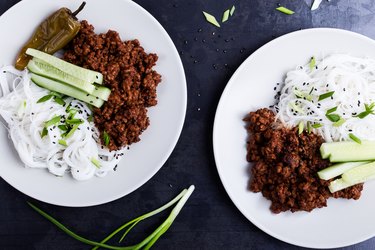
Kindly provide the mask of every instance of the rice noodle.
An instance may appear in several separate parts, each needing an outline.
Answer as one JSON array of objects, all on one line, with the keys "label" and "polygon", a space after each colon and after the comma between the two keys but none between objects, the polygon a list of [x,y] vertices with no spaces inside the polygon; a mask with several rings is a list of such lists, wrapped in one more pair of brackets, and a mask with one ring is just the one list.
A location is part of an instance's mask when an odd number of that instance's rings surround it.
[{"label": "rice noodle", "polygon": [[[365,110],[365,104],[369,105],[375,102],[375,60],[368,58],[360,58],[342,54],[333,54],[321,60],[317,60],[315,66],[311,69],[309,64],[288,72],[286,76],[285,83],[280,92],[280,96],[279,101],[275,108],[278,118],[289,127],[296,126],[303,122],[304,128],[315,123],[322,126],[311,130],[323,136],[327,142],[334,141],[349,140],[350,133],[363,140],[375,140],[375,115],[371,114],[362,119],[356,116]],[[330,113],[340,116],[342,120],[342,125],[335,123],[326,116],[327,110],[337,107],[337,110]],[[320,95],[324,95],[331,91],[335,91],[331,97],[318,101]]]},{"label": "rice noodle", "polygon": [[[105,176],[108,172],[113,170],[122,157],[124,149],[111,152],[100,144],[99,133],[93,122],[87,121],[92,112],[86,104],[72,98],[65,98],[66,105],[62,105],[55,102],[53,98],[45,102],[37,103],[40,98],[49,94],[48,90],[39,87],[31,82],[29,74],[26,70],[21,72],[15,69],[11,66],[5,66],[0,69],[0,110],[0,114],[6,123],[5,125],[9,132],[9,135],[20,158],[26,167],[35,168],[46,168],[53,174],[57,176],[62,176],[67,172],[71,172],[72,177],[78,180],[86,180],[94,176]],[[68,138],[62,137],[63,131],[56,125],[48,127],[48,134],[42,138],[41,134],[45,126],[45,122],[56,116],[62,116],[61,123],[69,116],[66,110],[68,103],[78,111],[75,115],[73,119],[80,119],[84,122],[79,125],[77,130]],[[60,139],[66,140],[67,147],[58,143]],[[93,159],[97,160],[100,165],[100,168],[93,163]]]}]

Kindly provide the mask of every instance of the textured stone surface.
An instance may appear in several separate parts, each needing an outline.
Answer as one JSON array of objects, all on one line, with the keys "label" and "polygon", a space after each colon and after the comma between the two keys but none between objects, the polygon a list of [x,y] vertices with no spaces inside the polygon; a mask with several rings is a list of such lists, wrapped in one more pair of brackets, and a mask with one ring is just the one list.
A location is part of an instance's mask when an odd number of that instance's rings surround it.
[{"label": "textured stone surface", "polygon": [[[165,28],[172,38],[181,56],[185,69],[188,87],[188,104],[186,120],[182,134],[176,148],[170,158],[160,171],[146,184],[128,196],[108,204],[87,208],[73,208],[59,207],[35,201],[39,206],[52,214],[75,231],[91,239],[98,240],[123,222],[163,204],[188,185],[195,184],[196,190],[180,215],[170,229],[155,245],[155,249],[297,249],[299,248],[278,240],[264,233],[247,220],[235,207],[224,190],[216,170],[211,143],[213,120],[219,98],[227,82],[241,62],[259,47],[274,38],[292,31],[314,27],[333,27],[353,30],[375,39],[374,0],[341,0],[323,1],[320,8],[312,13],[309,9],[311,1],[271,0],[232,1],[226,0],[192,0],[186,1],[178,0],[135,0],[152,14]],[[0,179],[0,249],[83,249],[87,247],[70,238],[43,219],[27,206],[26,201],[32,200],[19,192]],[[220,19],[222,11],[234,4],[236,8],[235,15],[219,29],[205,22],[201,10],[212,13]],[[128,243],[136,242],[149,232],[165,218],[164,214],[136,227],[130,236]],[[375,239],[371,239],[345,249],[375,249]],[[287,16],[274,10],[278,3],[295,10],[295,15]],[[17,1],[5,0],[0,2],[0,12],[4,12]]]}]

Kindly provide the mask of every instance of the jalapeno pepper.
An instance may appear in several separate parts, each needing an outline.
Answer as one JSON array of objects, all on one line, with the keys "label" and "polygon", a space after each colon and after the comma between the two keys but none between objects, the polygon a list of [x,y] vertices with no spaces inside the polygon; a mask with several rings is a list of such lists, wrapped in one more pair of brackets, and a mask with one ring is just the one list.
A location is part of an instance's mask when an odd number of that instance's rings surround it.
[{"label": "jalapeno pepper", "polygon": [[38,26],[36,30],[32,36],[24,46],[21,50],[16,60],[15,67],[20,70],[24,69],[31,57],[25,54],[27,48],[32,48],[40,50],[50,54],[52,54],[61,49],[70,42],[79,31],[80,27],[80,23],[75,16],[82,10],[85,5],[84,1],[79,8],[73,13],[67,8],[61,8],[55,12],[51,15]]}]

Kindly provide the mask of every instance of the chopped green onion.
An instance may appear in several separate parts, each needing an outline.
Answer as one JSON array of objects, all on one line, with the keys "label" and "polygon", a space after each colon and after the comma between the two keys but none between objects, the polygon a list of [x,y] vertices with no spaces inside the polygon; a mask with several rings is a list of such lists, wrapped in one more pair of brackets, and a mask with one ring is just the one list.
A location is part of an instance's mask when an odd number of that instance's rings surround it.
[{"label": "chopped green onion", "polygon": [[341,118],[339,115],[335,114],[326,114],[326,117],[332,122],[338,122]]},{"label": "chopped green onion", "polygon": [[310,134],[312,131],[312,129],[310,121],[307,121],[307,132]]},{"label": "chopped green onion", "polygon": [[67,142],[65,140],[61,139],[59,140],[58,141],[58,142],[60,145],[67,146]]},{"label": "chopped green onion", "polygon": [[68,138],[73,135],[76,130],[78,129],[79,125],[80,124],[75,124],[70,130],[62,135],[64,138]]},{"label": "chopped green onion", "polygon": [[227,10],[223,13],[222,21],[223,23],[227,21],[229,17],[230,11],[229,9]]},{"label": "chopped green onion", "polygon": [[314,87],[312,87],[309,93],[309,95],[311,95],[314,89]]},{"label": "chopped green onion", "polygon": [[374,110],[375,104],[375,103],[371,103],[370,105],[365,104],[365,111],[364,111],[359,114],[353,117],[357,117],[361,119],[362,119],[371,114],[375,114],[373,108]]},{"label": "chopped green onion", "polygon": [[333,96],[333,95],[335,91],[331,91],[329,92],[328,92],[319,96],[318,101],[320,101],[330,97]]},{"label": "chopped green onion", "polygon": [[285,7],[281,6],[275,9],[285,14],[290,15],[294,14],[295,12]]},{"label": "chopped green onion", "polygon": [[339,121],[338,119],[338,121],[333,123],[334,128],[335,127],[339,127],[344,124],[346,120],[342,118],[341,117]]},{"label": "chopped green onion", "polygon": [[308,101],[312,101],[312,96],[310,94],[312,93],[308,94],[307,94],[301,91],[296,88],[292,88],[294,89],[292,90],[294,94],[297,98],[302,98],[308,100]]},{"label": "chopped green onion", "polygon": [[50,94],[48,95],[46,95],[40,98],[37,102],[37,103],[41,103],[45,102],[49,100],[54,96]]},{"label": "chopped green onion", "polygon": [[65,104],[65,101],[60,97],[56,96],[54,97],[54,101],[62,106],[66,105]]},{"label": "chopped green onion", "polygon": [[68,119],[67,118],[66,123],[70,125],[77,124],[82,124],[84,121],[81,119]]},{"label": "chopped green onion", "polygon": [[45,127],[48,127],[54,125],[60,121],[61,120],[61,116],[54,116],[53,118],[45,122]]},{"label": "chopped green onion", "polygon": [[93,157],[92,156],[91,161],[97,168],[100,168],[101,166],[100,162],[97,160],[99,159],[97,159]]},{"label": "chopped green onion", "polygon": [[304,122],[302,121],[300,121],[298,125],[298,134],[302,134],[304,129]]},{"label": "chopped green onion", "polygon": [[311,57],[309,65],[311,71],[312,70],[316,67],[315,66],[316,62],[315,57]]},{"label": "chopped green onion", "polygon": [[294,102],[290,102],[289,105],[292,109],[302,114],[305,114],[305,112],[303,111],[301,107],[297,106]]},{"label": "chopped green onion", "polygon": [[233,5],[230,11],[230,16],[233,16],[235,10],[235,6]]},{"label": "chopped green onion", "polygon": [[93,122],[94,118],[93,115],[89,115],[91,116],[88,116],[87,121],[89,122]]},{"label": "chopped green onion", "polygon": [[326,114],[328,114],[332,113],[336,111],[338,107],[336,105],[336,107],[329,109],[326,111]]},{"label": "chopped green onion", "polygon": [[44,127],[40,134],[41,135],[41,139],[42,138],[48,134],[48,129],[45,127]]},{"label": "chopped green onion", "polygon": [[220,24],[219,24],[214,16],[208,13],[203,11],[203,13],[207,21],[208,22],[215,26],[220,27]]},{"label": "chopped green onion", "polygon": [[58,125],[58,128],[63,131],[68,131],[68,127],[65,125]]},{"label": "chopped green onion", "polygon": [[103,138],[105,146],[108,146],[110,141],[110,137],[106,131],[104,131],[103,134]]},{"label": "chopped green onion", "polygon": [[359,144],[361,144],[361,140],[356,136],[352,133],[349,133],[349,138],[351,139],[355,142]]},{"label": "chopped green onion", "polygon": [[323,126],[322,124],[316,123],[312,125],[312,128],[319,128]]}]

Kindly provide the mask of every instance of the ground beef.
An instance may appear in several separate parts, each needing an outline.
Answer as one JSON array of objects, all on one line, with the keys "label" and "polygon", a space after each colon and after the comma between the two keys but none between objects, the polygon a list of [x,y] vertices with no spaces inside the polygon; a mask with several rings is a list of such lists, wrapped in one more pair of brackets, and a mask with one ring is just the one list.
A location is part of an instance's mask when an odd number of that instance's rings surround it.
[{"label": "ground beef", "polygon": [[94,108],[94,120],[96,125],[101,133],[102,144],[104,143],[103,136],[104,131],[109,135],[110,139],[108,147],[111,150],[116,150],[140,140],[139,136],[149,125],[149,119],[147,115],[147,108],[157,104],[157,98],[156,88],[161,80],[161,76],[152,68],[156,63],[158,56],[155,54],[147,54],[141,46],[138,40],[122,41],[119,35],[116,31],[109,30],[107,33],[99,34],[95,34],[93,26],[86,21],[82,21],[80,30],[78,34],[68,45],[64,54],[64,60],[83,67],[97,71],[102,73],[104,78],[104,85],[110,88],[112,91],[108,101],[100,108]]},{"label": "ground beef", "polygon": [[319,150],[320,146],[323,142],[323,138],[313,133],[304,132],[298,135],[298,128],[289,129],[282,126],[276,121],[273,111],[266,109],[261,109],[254,112],[250,112],[244,120],[247,122],[247,129],[249,133],[249,138],[247,144],[247,160],[253,163],[251,167],[251,178],[249,182],[249,189],[254,192],[260,192],[268,199],[272,202],[270,208],[272,212],[277,213],[289,210],[293,212],[302,210],[307,211],[326,206],[328,197],[355,199],[359,199],[364,184],[359,184],[349,188],[331,194],[328,187],[331,180],[327,181],[321,180],[317,175],[318,171],[329,166],[329,161],[322,159]]}]

